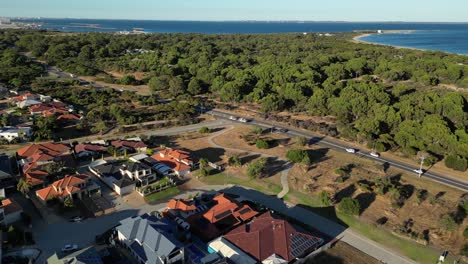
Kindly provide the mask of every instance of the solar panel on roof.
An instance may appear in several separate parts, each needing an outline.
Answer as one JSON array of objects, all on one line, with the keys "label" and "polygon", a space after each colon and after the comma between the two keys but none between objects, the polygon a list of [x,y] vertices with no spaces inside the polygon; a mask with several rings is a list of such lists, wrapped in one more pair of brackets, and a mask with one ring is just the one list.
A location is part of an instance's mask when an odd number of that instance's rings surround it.
[{"label": "solar panel on roof", "polygon": [[290,238],[291,242],[290,247],[291,251],[291,255],[294,257],[298,257],[308,250],[312,248],[316,248],[318,246],[322,243],[322,239],[314,237],[308,237],[304,235],[300,234],[295,234]]},{"label": "solar panel on roof", "polygon": [[241,215],[247,213],[251,211],[250,208],[246,208],[239,211],[239,212]]},{"label": "solar panel on roof", "polygon": [[229,210],[227,210],[215,216],[215,219],[219,220],[220,219],[225,217],[231,214],[231,211]]}]

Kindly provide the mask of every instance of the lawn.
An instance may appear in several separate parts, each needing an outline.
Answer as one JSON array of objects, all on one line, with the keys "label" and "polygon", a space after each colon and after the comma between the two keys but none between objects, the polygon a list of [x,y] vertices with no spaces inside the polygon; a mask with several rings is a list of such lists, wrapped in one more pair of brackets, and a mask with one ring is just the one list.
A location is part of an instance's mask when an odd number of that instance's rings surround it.
[{"label": "lawn", "polygon": [[144,198],[147,203],[151,203],[150,204],[155,202],[169,197],[174,196],[180,193],[180,190],[176,187],[172,187],[165,190],[158,192],[152,194],[147,196]]}]

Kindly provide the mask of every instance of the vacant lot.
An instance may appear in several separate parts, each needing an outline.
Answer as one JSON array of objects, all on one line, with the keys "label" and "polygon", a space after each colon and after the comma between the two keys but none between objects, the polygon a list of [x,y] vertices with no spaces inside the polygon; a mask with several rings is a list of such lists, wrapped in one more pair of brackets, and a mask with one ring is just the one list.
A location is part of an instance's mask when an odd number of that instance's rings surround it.
[{"label": "vacant lot", "polygon": [[334,247],[318,255],[313,259],[306,262],[306,264],[320,264],[324,263],[329,264],[373,264],[382,263],[362,252],[347,244],[343,242],[339,242],[334,245]]}]

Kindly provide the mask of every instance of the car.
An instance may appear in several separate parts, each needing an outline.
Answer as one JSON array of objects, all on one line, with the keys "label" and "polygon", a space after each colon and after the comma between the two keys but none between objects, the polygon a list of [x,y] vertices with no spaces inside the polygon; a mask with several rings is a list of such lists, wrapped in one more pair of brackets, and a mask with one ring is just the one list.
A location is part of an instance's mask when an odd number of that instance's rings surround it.
[{"label": "car", "polygon": [[230,118],[228,119],[233,120],[237,121],[237,117],[233,116],[228,117]]},{"label": "car", "polygon": [[78,245],[74,244],[68,244],[64,246],[61,250],[62,252],[66,252],[73,251],[78,249]]},{"label": "car", "polygon": [[237,120],[240,122],[246,123],[249,121],[245,118],[242,118],[242,117]]},{"label": "car", "polygon": [[356,153],[356,149],[352,148],[346,148],[346,152],[351,153]]},{"label": "car", "polygon": [[290,130],[284,128],[280,128],[279,130],[278,128],[278,132],[282,133],[286,133]]},{"label": "car", "polygon": [[444,262],[449,253],[446,249],[445,251],[443,251],[439,258],[439,262]]},{"label": "car", "polygon": [[80,216],[73,216],[75,217],[71,217],[69,220],[69,222],[82,222],[80,221],[84,220],[84,218]]},{"label": "car", "polygon": [[418,174],[422,174],[425,172],[423,170],[419,169],[414,169],[413,171]]},{"label": "car", "polygon": [[371,152],[370,155],[374,157],[380,157],[380,154],[376,152]]}]

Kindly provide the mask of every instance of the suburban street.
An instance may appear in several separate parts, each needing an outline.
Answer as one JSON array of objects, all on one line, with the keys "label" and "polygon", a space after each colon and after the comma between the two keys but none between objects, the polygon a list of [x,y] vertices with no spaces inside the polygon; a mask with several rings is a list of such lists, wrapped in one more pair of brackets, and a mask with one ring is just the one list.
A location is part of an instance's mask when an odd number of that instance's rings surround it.
[{"label": "suburban street", "polygon": [[[332,149],[345,152],[345,149],[352,147],[330,137],[324,138],[323,136],[319,136],[311,132],[287,126],[278,125],[268,121],[252,119],[248,117],[243,117],[251,120],[247,123],[267,128],[275,127],[279,128],[283,128],[288,130],[287,134],[294,136],[303,136],[309,138],[310,142]],[[425,171],[420,179],[424,180],[427,179],[438,182],[447,186],[459,189],[465,192],[468,192],[468,183],[462,180],[459,180],[429,171]],[[358,155],[363,158],[380,162],[385,163],[410,173],[417,177],[419,176],[413,171],[419,168],[411,164],[404,163],[393,159],[381,156],[379,157],[372,157],[369,152],[359,151],[355,154],[348,154],[351,155]],[[229,119],[232,114],[217,110],[211,110],[206,113],[220,118]],[[234,115],[238,118],[242,116]]]}]

